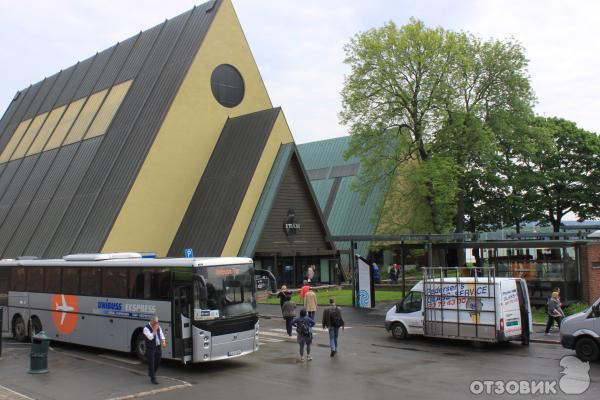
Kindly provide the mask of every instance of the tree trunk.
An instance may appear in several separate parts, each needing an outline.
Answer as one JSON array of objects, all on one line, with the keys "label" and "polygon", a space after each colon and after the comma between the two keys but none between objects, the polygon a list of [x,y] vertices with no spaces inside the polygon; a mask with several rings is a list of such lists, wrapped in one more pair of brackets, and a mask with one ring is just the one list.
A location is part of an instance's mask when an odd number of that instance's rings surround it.
[{"label": "tree trunk", "polygon": [[519,234],[521,233],[521,229],[520,220],[515,220],[515,225],[516,233]]}]

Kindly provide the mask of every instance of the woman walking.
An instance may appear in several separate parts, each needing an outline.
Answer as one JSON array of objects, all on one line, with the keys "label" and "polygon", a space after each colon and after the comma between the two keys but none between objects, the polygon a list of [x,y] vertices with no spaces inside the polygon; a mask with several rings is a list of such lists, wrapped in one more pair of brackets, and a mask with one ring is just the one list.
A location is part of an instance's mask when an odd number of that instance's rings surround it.
[{"label": "woman walking", "polygon": [[548,301],[547,307],[548,311],[548,319],[546,327],[545,334],[548,336],[555,320],[560,330],[561,319],[565,316],[560,303],[559,293],[556,291],[552,293],[551,297]]},{"label": "woman walking", "polygon": [[299,345],[299,352],[300,356],[299,361],[301,362],[305,361],[304,354],[304,347],[306,346],[307,361],[313,360],[310,354],[311,350],[311,345],[313,336],[312,331],[312,327],[316,324],[311,318],[307,316],[307,313],[305,309],[301,309],[300,316],[292,321],[292,326],[296,327],[297,335],[297,341]]}]

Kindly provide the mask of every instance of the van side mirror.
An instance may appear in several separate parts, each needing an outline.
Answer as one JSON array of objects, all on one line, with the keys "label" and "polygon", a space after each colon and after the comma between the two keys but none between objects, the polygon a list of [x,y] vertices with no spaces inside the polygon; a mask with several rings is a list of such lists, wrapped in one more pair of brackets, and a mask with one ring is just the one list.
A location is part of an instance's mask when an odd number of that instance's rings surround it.
[{"label": "van side mirror", "polygon": [[595,318],[596,318],[600,317],[600,304],[597,304],[592,307],[592,313],[594,317]]},{"label": "van side mirror", "polygon": [[402,310],[402,305],[403,301],[399,301],[401,302],[396,303],[396,313],[400,313]]}]

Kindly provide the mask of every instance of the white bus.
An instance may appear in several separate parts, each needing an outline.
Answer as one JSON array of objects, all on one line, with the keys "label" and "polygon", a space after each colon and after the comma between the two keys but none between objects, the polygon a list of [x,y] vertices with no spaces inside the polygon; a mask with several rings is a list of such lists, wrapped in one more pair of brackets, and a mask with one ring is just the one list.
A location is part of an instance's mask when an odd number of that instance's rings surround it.
[{"label": "white bus", "polygon": [[259,350],[259,321],[256,305],[253,260],[248,258],[147,258],[140,253],[71,254],[61,259],[0,260],[0,305],[6,308],[2,331],[11,332],[15,339],[22,341],[43,329],[52,340],[133,353],[144,360],[146,352],[142,329],[153,315],[159,316],[168,344],[163,351],[163,358],[180,359],[183,363],[219,360],[245,355]]}]

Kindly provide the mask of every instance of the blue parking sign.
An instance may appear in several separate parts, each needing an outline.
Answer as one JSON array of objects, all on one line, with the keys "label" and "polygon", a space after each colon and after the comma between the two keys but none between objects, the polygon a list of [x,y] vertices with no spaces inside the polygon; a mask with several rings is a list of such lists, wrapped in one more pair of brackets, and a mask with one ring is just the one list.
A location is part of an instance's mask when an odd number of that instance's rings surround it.
[{"label": "blue parking sign", "polygon": [[185,258],[194,258],[193,251],[193,249],[192,248],[188,248],[184,250]]}]

